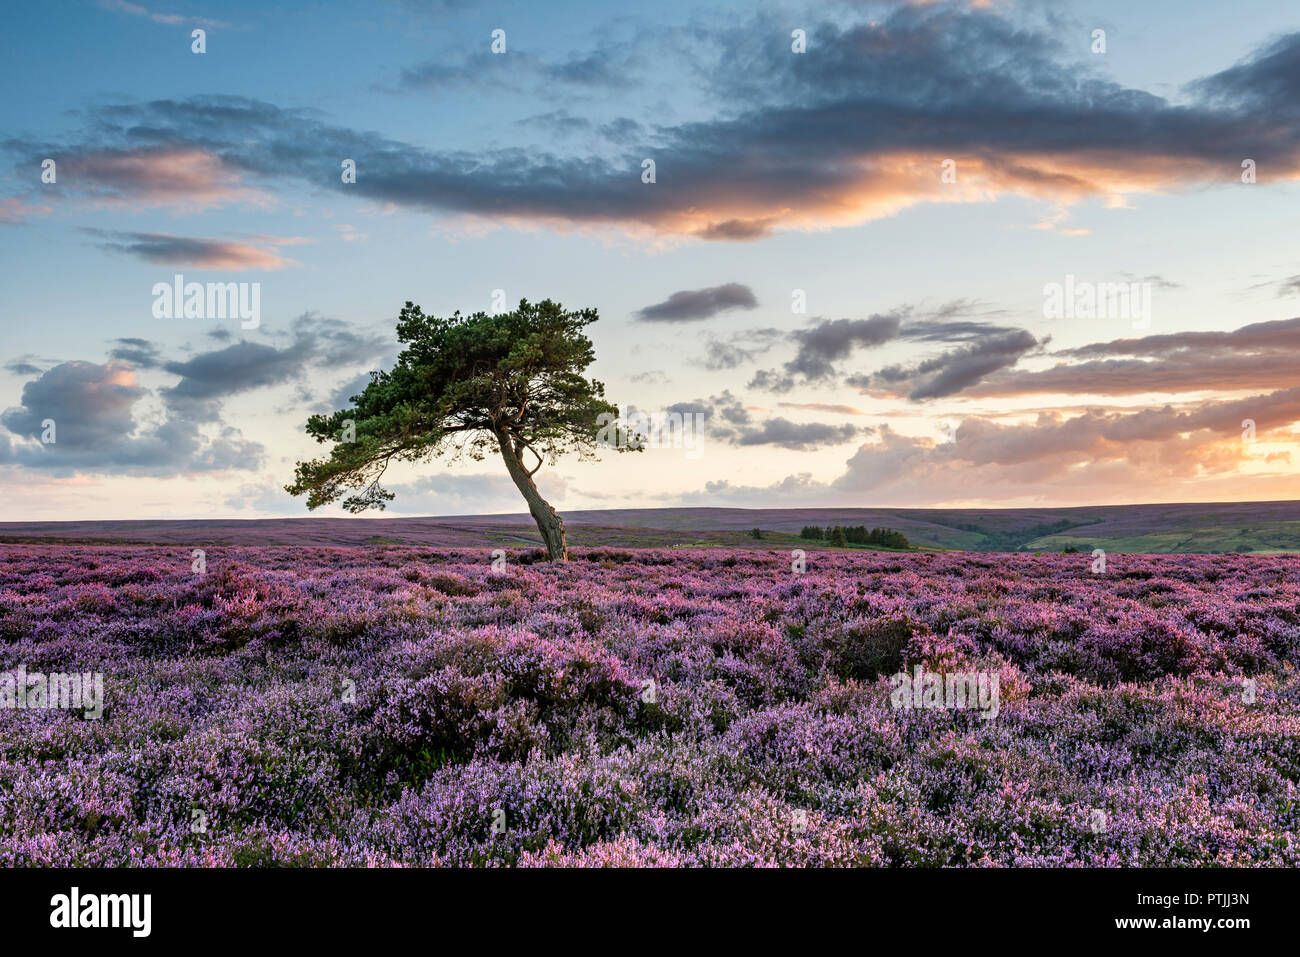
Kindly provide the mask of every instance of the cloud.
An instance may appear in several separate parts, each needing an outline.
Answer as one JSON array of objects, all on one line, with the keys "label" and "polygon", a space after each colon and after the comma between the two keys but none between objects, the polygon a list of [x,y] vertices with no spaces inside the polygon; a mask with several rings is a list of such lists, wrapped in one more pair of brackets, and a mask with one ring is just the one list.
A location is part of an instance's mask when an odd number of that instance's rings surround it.
[{"label": "cloud", "polygon": [[781,402],[777,405],[782,408],[789,408],[808,411],[814,411],[852,415],[864,415],[865,413],[851,406],[839,404],[813,403],[801,403]]},{"label": "cloud", "polygon": [[[0,414],[0,424],[24,441],[16,444],[0,433],[0,463],[63,472],[175,475],[193,472],[258,469],[266,453],[260,444],[244,440],[239,431],[221,422],[221,404],[226,398],[256,389],[304,381],[309,370],[364,367],[395,348],[385,336],[356,328],[339,320],[304,312],[276,337],[287,341],[283,346],[241,341],[183,359],[167,359],[155,343],[141,338],[115,338],[108,362],[101,365],[83,361],[61,362],[23,386],[21,404]],[[176,384],[157,389],[165,414],[160,423],[146,428],[138,422],[140,403],[153,393],[138,383],[137,368],[145,368],[180,377]],[[47,445],[40,442],[45,419],[55,420],[57,442]]]},{"label": "cloud", "polygon": [[1297,34],[1291,33],[1273,39],[1235,66],[1189,84],[1190,92],[1201,96],[1205,102],[1221,108],[1269,109],[1288,119],[1300,117],[1296,104],[1300,91],[1300,48],[1297,44]]},{"label": "cloud", "polygon": [[1128,272],[1122,272],[1122,276],[1126,282],[1150,285],[1160,290],[1173,290],[1184,288],[1183,284],[1167,279],[1162,276],[1155,274],[1138,277]]},{"label": "cloud", "polygon": [[70,448],[103,449],[115,445],[121,437],[133,431],[132,407],[147,391],[136,384],[135,374],[127,365],[111,362],[103,365],[74,361],[60,364],[24,386],[21,407],[8,409],[0,416],[0,420],[12,433],[40,440],[44,420],[53,419],[57,425],[57,438]]},{"label": "cloud", "polygon": [[1165,357],[1194,349],[1212,352],[1220,355],[1233,352],[1256,352],[1271,349],[1285,349],[1291,351],[1300,351],[1300,318],[1249,324],[1232,331],[1184,332],[1114,340],[1091,344],[1067,351],[1063,354],[1084,358],[1120,355]]},{"label": "cloud", "polygon": [[[865,493],[877,504],[895,506],[994,501],[1033,504],[1047,498],[1081,504],[1149,499],[1148,489],[1166,497],[1211,488],[1230,489],[1251,453],[1241,437],[1243,419],[1256,420],[1260,435],[1291,436],[1285,429],[1300,420],[1300,386],[1239,400],[1203,402],[1180,408],[1168,406],[1118,412],[1095,409],[1071,417],[1047,412],[1031,421],[1007,425],[976,416],[963,419],[952,442],[899,434],[884,424],[847,459],[844,472],[830,482],[817,481],[808,473],[794,474],[769,485],[740,486],[724,481],[709,482],[703,491],[675,497],[682,504],[731,502],[752,507],[762,505],[860,504]],[[1293,478],[1287,473],[1253,473],[1249,481],[1276,494]],[[1259,461],[1287,465],[1286,453],[1274,453]]]},{"label": "cloud", "polygon": [[269,482],[264,484],[254,483],[244,483],[236,491],[225,498],[223,504],[228,508],[241,511],[252,511],[277,516],[300,516],[307,510],[302,500],[291,496],[283,489],[283,483]]},{"label": "cloud", "polygon": [[628,378],[630,382],[638,384],[666,384],[671,381],[663,370],[646,370],[646,371],[632,375]]},{"label": "cloud", "polygon": [[745,349],[731,343],[715,340],[709,341],[706,345],[706,355],[702,362],[703,366],[707,369],[715,371],[736,368],[752,361],[757,353],[753,350]]},{"label": "cloud", "polygon": [[1275,286],[1276,292],[1278,298],[1288,298],[1295,295],[1300,294],[1300,274],[1296,274],[1269,284]]},{"label": "cloud", "polygon": [[346,242],[357,242],[366,240],[368,235],[357,230],[354,226],[347,224],[335,224],[331,228],[339,234],[338,238]]},{"label": "cloud", "polygon": [[747,241],[760,239],[769,235],[778,221],[774,216],[746,219],[732,219],[721,222],[710,222],[694,231],[694,235],[702,239],[713,240]]},{"label": "cloud", "polygon": [[157,12],[140,5],[122,0],[97,0],[99,6],[105,10],[146,18],[158,24],[169,25],[191,24],[207,28],[227,28],[233,26],[227,22],[192,16]]},{"label": "cloud", "polygon": [[904,306],[863,319],[813,319],[808,327],[789,333],[797,353],[780,368],[757,371],[748,384],[750,388],[777,393],[788,393],[799,385],[825,384],[840,375],[840,363],[862,349],[875,348],[892,342],[957,343],[959,347],[908,366],[894,364],[873,374],[851,375],[845,383],[866,393],[890,397],[908,394],[914,401],[956,394],[1044,345],[1024,330],[965,317],[977,313],[988,315],[999,313],[971,300],[957,300],[923,312],[913,306]]},{"label": "cloud", "polygon": [[0,224],[26,224],[28,216],[49,214],[52,208],[45,205],[31,205],[15,197],[0,197]]},{"label": "cloud", "polygon": [[723,503],[730,503],[743,507],[758,507],[764,505],[789,507],[796,502],[814,501],[822,498],[831,490],[829,486],[813,478],[812,473],[799,473],[765,486],[736,485],[728,480],[715,480],[707,482],[703,491],[664,495],[660,497],[671,500],[673,504],[686,506],[693,505],[716,506]]},{"label": "cloud", "polygon": [[830,481],[815,480],[809,473],[793,474],[770,485],[736,485],[724,480],[709,482],[703,491],[669,496],[677,504],[719,504],[793,506],[861,504],[863,494],[879,505],[936,505],[994,501],[1030,505],[1048,500],[1081,504],[1151,500],[1150,491],[1167,501],[1176,495],[1205,495],[1208,489],[1240,498],[1242,480],[1250,481],[1255,499],[1266,493],[1282,498],[1294,476],[1288,471],[1240,471],[1249,462],[1289,467],[1289,451],[1255,452],[1242,437],[1245,420],[1254,422],[1261,441],[1294,441],[1300,416],[1300,386],[1242,398],[1114,411],[1091,408],[1073,415],[1046,411],[1029,420],[1005,423],[982,416],[963,417],[951,442],[900,434],[887,425],[863,433],[868,437],[846,461],[844,472]]},{"label": "cloud", "polygon": [[[327,414],[338,410],[352,407],[352,397],[361,394],[370,382],[371,378],[369,371],[350,378],[332,390],[328,397],[316,407],[316,411]],[[377,366],[391,366],[393,362],[377,362]]]},{"label": "cloud", "polygon": [[872,430],[847,424],[835,425],[820,423],[795,423],[780,417],[766,419],[758,427],[738,429],[731,441],[738,446],[772,445],[795,451],[807,451],[849,442]]},{"label": "cloud", "polygon": [[1209,472],[1225,472],[1237,468],[1247,453],[1241,438],[1243,420],[1255,420],[1259,434],[1279,430],[1300,419],[1300,386],[1234,401],[1208,401],[1185,408],[1169,406],[1116,412],[1094,409],[1072,417],[1043,412],[1033,422],[1005,425],[978,416],[963,419],[952,442],[942,443],[899,435],[882,426],[878,443],[863,445],[849,462],[847,472],[835,481],[835,487],[862,490],[929,482],[944,486],[943,471],[968,474],[973,494],[983,494],[992,478],[1014,486],[1067,480],[1107,465],[1120,464],[1134,476],[1145,475],[1147,483],[1160,474],[1188,479]]},{"label": "cloud", "polygon": [[[96,148],[84,144],[68,148],[51,147],[46,154],[57,161],[59,191],[87,198],[98,205],[125,205],[153,207],[171,207],[191,212],[199,212],[228,204],[269,205],[270,199],[266,192],[244,185],[241,169],[211,150],[177,142],[142,147]],[[124,136],[151,135],[146,131],[124,132]]]},{"label": "cloud", "polygon": [[162,361],[156,346],[147,340],[139,338],[119,338],[112,341],[118,344],[111,349],[109,354],[111,358],[121,360],[128,363],[137,368],[156,368]]},{"label": "cloud", "polygon": [[[221,348],[197,354],[188,359],[163,362],[162,369],[181,378],[179,383],[159,390],[169,407],[196,421],[208,421],[218,417],[218,400],[255,389],[299,381],[311,366],[338,367],[369,365],[392,349],[387,337],[358,331],[340,320],[321,317],[313,313],[305,313],[291,323],[289,344],[281,347],[242,340]],[[332,398],[344,400],[330,409],[347,407],[349,396],[361,390],[369,380],[368,373],[349,380]]]},{"label": "cloud", "polygon": [[798,376],[805,382],[825,381],[836,375],[835,361],[846,358],[858,349],[879,346],[898,337],[905,310],[875,315],[865,319],[814,320],[810,328],[795,331],[790,335],[797,346],[796,356],[784,364],[784,371],[764,370],[755,373],[748,387],[780,393],[794,389]]},{"label": "cloud", "polygon": [[668,406],[664,411],[681,415],[696,414],[702,415],[705,421],[722,430],[724,434],[731,434],[730,426],[745,425],[751,421],[749,409],[727,389],[720,394],[707,398],[676,403]]},{"label": "cloud", "polygon": [[276,245],[286,244],[284,240],[266,241],[260,244],[236,241],[181,237],[160,233],[109,232],[89,229],[85,231],[106,239],[98,245],[103,249],[132,256],[156,264],[172,266],[181,265],[204,269],[231,270],[277,270],[302,264],[277,254]]},{"label": "cloud", "polygon": [[794,337],[799,347],[796,357],[785,366],[787,372],[799,374],[810,380],[825,378],[834,374],[833,361],[845,358],[856,349],[874,347],[889,341],[899,335],[900,319],[897,314],[873,316],[867,319],[843,319],[821,322],[809,329],[795,331]]},{"label": "cloud", "polygon": [[38,356],[29,353],[18,357],[4,364],[3,368],[11,374],[19,376],[38,375],[44,370],[44,365],[37,365],[38,361],[43,363],[47,360],[41,360]]},{"label": "cloud", "polygon": [[916,342],[927,342],[950,343],[971,342],[1013,331],[1013,327],[982,321],[946,318],[961,314],[954,311],[953,303],[926,317],[910,320],[899,331],[900,338]]},{"label": "cloud", "polygon": [[748,388],[776,393],[787,393],[793,390],[796,384],[794,377],[787,374],[783,374],[776,370],[759,370],[753,375],[748,383]]},{"label": "cloud", "polygon": [[522,126],[539,128],[560,136],[572,136],[588,133],[595,125],[591,120],[584,117],[576,116],[566,110],[561,109],[524,118],[515,122]]},{"label": "cloud", "polygon": [[552,61],[519,49],[510,49],[508,36],[507,54],[494,54],[486,45],[471,52],[451,50],[436,58],[423,61],[400,72],[397,87],[386,92],[425,92],[461,89],[490,90],[494,89],[527,92],[556,85],[609,92],[635,87],[636,71],[642,60],[632,44],[609,42],[593,50]]},{"label": "cloud", "polygon": [[754,361],[760,355],[764,354],[786,336],[782,330],[771,327],[750,329],[734,333],[723,340],[711,335],[705,345],[705,354],[702,360],[688,360],[711,371],[717,371],[736,368]]},{"label": "cloud", "polygon": [[685,290],[672,293],[666,300],[643,308],[637,312],[637,317],[644,321],[691,321],[709,318],[721,312],[737,309],[752,310],[759,306],[753,291],[748,286],[738,283],[729,283],[719,286],[695,290]]},{"label": "cloud", "polygon": [[1059,363],[1048,369],[1010,371],[993,376],[968,391],[972,397],[996,397],[1052,393],[1063,394],[1124,395],[1164,392],[1236,391],[1285,388],[1296,382],[1296,369],[1300,361],[1300,318],[1253,323],[1228,332],[1183,332],[1104,341],[1054,353]]},{"label": "cloud", "polygon": [[[133,368],[113,359],[101,365],[80,360],[59,363],[23,387],[21,405],[0,413],[0,424],[24,441],[16,443],[0,433],[0,463],[62,474],[83,473],[124,474],[161,476],[260,467],[265,451],[258,443],[243,440],[235,429],[223,428],[215,438],[205,439],[188,423],[172,417],[153,427],[142,427],[136,418],[136,406],[149,392],[138,384]],[[41,441],[49,420],[54,422],[54,442]]]},{"label": "cloud", "polygon": [[869,394],[892,397],[906,394],[909,400],[918,401],[955,395],[978,383],[991,374],[1014,365],[1023,357],[1038,349],[1041,344],[1032,334],[1020,329],[1005,329],[961,347],[924,360],[911,366],[893,365],[873,374],[851,376],[845,383]]},{"label": "cloud", "polygon": [[164,370],[181,378],[180,383],[160,390],[169,406],[199,420],[215,419],[218,411],[212,401],[252,389],[285,383],[301,375],[310,356],[301,343],[282,349],[260,343],[241,341],[221,349],[200,354],[188,360],[166,362]]},{"label": "cloud", "polygon": [[[991,202],[1005,196],[1027,196],[1060,208],[1090,197],[1118,206],[1131,194],[1239,182],[1242,143],[1254,143],[1262,184],[1300,176],[1300,114],[1260,91],[1292,88],[1283,68],[1299,55],[1300,33],[1281,36],[1248,60],[1191,86],[1175,101],[1116,83],[1060,41],[1053,18],[936,3],[899,6],[870,20],[850,14],[837,23],[809,24],[810,54],[790,56],[788,34],[769,14],[727,31],[719,56],[694,67],[714,96],[714,114],[654,129],[653,136],[623,143],[622,160],[533,149],[431,150],[375,133],[331,125],[317,113],[239,97],[208,96],[101,107],[91,115],[92,142],[68,143],[56,153],[72,159],[95,149],[123,170],[138,158],[193,155],[202,188],[238,189],[221,177],[236,173],[347,191],[350,196],[405,208],[519,221],[608,226],[714,239],[752,239],[775,231],[855,225],[927,202]],[[521,52],[493,58],[485,51],[443,68],[434,62],[409,70],[403,82],[415,87],[461,82],[480,65],[503,82],[535,83],[536,70],[558,83],[608,93],[633,76],[623,63],[638,54],[610,46],[557,63],[531,62]],[[337,167],[341,156],[355,157],[362,173],[354,184],[340,185]],[[659,160],[656,184],[640,182],[643,157]],[[956,183],[941,182],[941,162],[956,162]],[[133,173],[131,183],[147,190],[149,177]]]},{"label": "cloud", "polygon": [[782,417],[771,418],[755,423],[751,408],[727,390],[705,399],[697,399],[669,405],[664,411],[671,414],[700,415],[710,437],[738,447],[775,446],[795,451],[808,451],[849,442],[871,430],[848,424],[832,425],[821,423],[796,423]]}]

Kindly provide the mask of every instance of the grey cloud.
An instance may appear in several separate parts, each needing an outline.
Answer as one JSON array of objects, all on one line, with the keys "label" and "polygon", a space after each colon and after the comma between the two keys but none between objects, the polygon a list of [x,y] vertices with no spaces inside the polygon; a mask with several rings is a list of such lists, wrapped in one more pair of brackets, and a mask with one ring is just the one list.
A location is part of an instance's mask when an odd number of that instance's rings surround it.
[{"label": "grey cloud", "polygon": [[783,372],[764,370],[757,372],[748,384],[750,388],[776,392],[788,392],[795,386],[797,376],[808,382],[826,381],[837,373],[833,362],[846,358],[858,349],[879,346],[897,337],[901,326],[903,311],[877,315],[864,319],[815,320],[811,327],[794,331],[791,336],[798,348],[794,358],[785,363]]},{"label": "grey cloud", "polygon": [[557,60],[549,60],[525,51],[509,49],[509,33],[507,33],[507,54],[495,54],[488,47],[469,53],[454,51],[403,69],[399,75],[397,91],[426,91],[456,89],[496,89],[534,93],[541,85],[560,84],[570,87],[615,90],[627,88],[636,82],[635,72],[641,60],[632,45],[611,43],[590,51]]},{"label": "grey cloud", "polygon": [[2,367],[7,371],[15,375],[37,375],[41,373],[44,367],[33,362],[39,357],[31,354],[26,354],[8,362]]},{"label": "grey cloud", "polygon": [[710,240],[750,241],[763,238],[772,233],[777,223],[776,217],[761,217],[750,219],[731,219],[720,222],[711,222],[695,234],[700,238]]},{"label": "grey cloud", "polygon": [[871,430],[849,424],[833,425],[822,423],[796,423],[780,417],[766,419],[758,427],[741,429],[734,438],[734,444],[740,446],[773,445],[795,451],[806,451],[828,446],[843,444],[855,440]]},{"label": "grey cloud", "polygon": [[211,401],[255,388],[285,383],[301,374],[311,354],[305,343],[298,343],[282,350],[264,344],[241,341],[221,349],[200,354],[186,361],[169,361],[163,367],[166,371],[181,378],[179,384],[161,390],[169,404],[176,408],[189,410],[202,418],[216,417]]},{"label": "grey cloud", "polygon": [[909,400],[918,401],[954,395],[974,386],[993,373],[1015,365],[1020,359],[1040,348],[1041,344],[1032,334],[1020,329],[1007,329],[907,367],[897,365],[884,368],[872,375],[851,376],[846,383],[863,391],[896,394],[906,389]]},{"label": "grey cloud", "polygon": [[128,362],[139,368],[155,368],[160,364],[161,360],[156,346],[147,340],[139,338],[119,338],[112,341],[118,344],[112,348],[109,353],[110,357]]},{"label": "grey cloud", "polygon": [[521,125],[538,127],[560,135],[573,135],[585,133],[591,129],[593,125],[592,121],[586,118],[575,116],[565,110],[557,110],[516,121]]},{"label": "grey cloud", "polygon": [[1006,371],[990,376],[969,391],[971,395],[986,397],[1051,393],[1109,395],[1127,395],[1154,392],[1199,392],[1209,390],[1273,389],[1287,387],[1296,381],[1295,370],[1300,359],[1300,318],[1253,323],[1228,332],[1192,331],[1110,340],[1055,352],[1058,364],[1048,369]]},{"label": "grey cloud", "polygon": [[1228,332],[1184,332],[1105,341],[1063,351],[1063,355],[1087,358],[1122,355],[1139,356],[1167,356],[1181,351],[1195,349],[1210,351],[1220,355],[1235,352],[1257,351],[1277,348],[1300,351],[1300,318],[1253,323]]},{"label": "grey cloud", "polygon": [[775,370],[758,370],[748,383],[748,388],[782,394],[792,391],[795,386],[794,377],[788,374],[783,374]]},{"label": "grey cloud", "polygon": [[855,407],[841,404],[813,403],[800,403],[782,402],[777,405],[783,408],[790,408],[808,411],[816,411],[859,416],[866,414]]},{"label": "grey cloud", "polygon": [[1300,294],[1300,274],[1296,274],[1276,282],[1277,296],[1283,298],[1298,294]]},{"label": "grey cloud", "polygon": [[[136,406],[149,392],[136,384],[131,367],[113,360],[102,365],[81,361],[62,362],[23,387],[21,406],[9,408],[0,417],[0,424],[26,441],[17,444],[0,435],[0,463],[63,474],[86,473],[164,476],[209,471],[258,468],[266,453],[260,444],[244,440],[237,431],[225,427],[216,438],[205,440],[190,422],[172,417],[153,427],[142,427],[136,417]],[[40,439],[45,419],[55,420],[55,442],[46,445]]]},{"label": "grey cloud", "polygon": [[872,430],[852,425],[831,425],[820,423],[796,423],[781,417],[774,417],[755,423],[751,411],[728,390],[718,395],[671,405],[664,411],[685,415],[698,414],[703,415],[709,436],[739,447],[762,446],[775,446],[797,451],[805,451],[848,442]]},{"label": "grey cloud", "polygon": [[[983,164],[993,192],[1008,191],[1054,199],[1101,194],[1136,178],[1161,189],[1216,181],[1238,167],[1242,143],[1258,143],[1259,168],[1284,177],[1300,166],[1300,114],[1262,91],[1293,87],[1284,69],[1300,55],[1300,33],[1277,38],[1257,55],[1192,87],[1185,102],[1177,103],[1109,81],[1080,57],[1069,56],[1044,21],[940,4],[902,6],[869,22],[808,25],[816,55],[789,56],[787,30],[771,30],[763,18],[729,31],[718,62],[701,69],[715,85],[721,107],[715,117],[656,129],[654,142],[628,144],[626,165],[533,150],[431,151],[374,133],[331,126],[317,113],[242,98],[209,96],[102,107],[91,116],[93,143],[6,144],[29,163],[32,155],[77,155],[92,146],[137,150],[193,148],[218,156],[226,169],[348,190],[353,196],[415,208],[498,216],[550,218],[583,223],[635,223],[713,238],[746,239],[793,220],[835,222],[862,204],[862,216],[875,215],[873,200],[887,211],[934,197],[912,177],[891,177],[887,158],[900,155],[969,156]],[[560,81],[603,90],[626,79],[619,59],[636,53],[613,48],[534,68]],[[441,69],[434,64],[407,72],[407,83],[453,83],[479,63],[475,60]],[[638,177],[641,156],[665,157],[658,187],[647,190]],[[353,156],[367,173],[345,188],[337,183],[336,156]],[[514,52],[484,70],[531,69]]]},{"label": "grey cloud", "polygon": [[699,320],[709,318],[721,312],[737,309],[753,310],[759,305],[753,292],[748,286],[733,282],[714,287],[674,292],[666,300],[640,309],[636,316],[643,321],[664,321],[671,322]]},{"label": "grey cloud", "polygon": [[[220,349],[200,353],[186,360],[167,361],[161,365],[164,370],[181,378],[176,385],[159,390],[170,407],[198,421],[207,421],[218,417],[218,400],[254,389],[291,382],[301,378],[310,366],[358,366],[368,364],[384,355],[391,346],[386,338],[356,329],[343,321],[306,313],[291,322],[289,344],[283,347],[241,340]],[[368,380],[368,376],[358,376],[343,387],[349,387]]]},{"label": "grey cloud", "polygon": [[840,319],[820,323],[811,329],[795,331],[794,337],[800,348],[794,360],[786,364],[786,370],[809,379],[825,378],[835,374],[831,362],[848,357],[855,349],[878,346],[898,336],[901,317],[894,315],[874,315],[867,319]]},{"label": "grey cloud", "polygon": [[181,265],[207,269],[232,270],[276,270],[296,263],[279,255],[273,242],[253,242],[176,236],[162,233],[122,232],[87,229],[86,232],[102,237],[99,247],[107,251],[127,255],[155,264],[173,266]]},{"label": "grey cloud", "polygon": [[716,371],[735,368],[753,361],[760,355],[767,352],[783,338],[784,334],[781,330],[771,327],[750,329],[735,333],[722,339],[711,335],[705,345],[705,354],[702,360],[691,360],[711,371]]},{"label": "grey cloud", "polygon": [[664,411],[683,415],[692,414],[702,414],[707,423],[724,434],[730,434],[729,426],[745,425],[750,422],[750,414],[741,401],[728,390],[708,398],[676,403],[668,406]]},{"label": "grey cloud", "polygon": [[704,368],[714,371],[736,368],[753,360],[754,352],[729,343],[716,340],[712,340],[706,344],[706,355],[703,361]]},{"label": "grey cloud", "polygon": [[630,376],[629,381],[639,384],[665,384],[670,381],[666,374],[661,370],[648,370]]},{"label": "grey cloud", "polygon": [[112,363],[101,365],[78,361],[60,363],[23,387],[20,407],[7,409],[0,417],[0,421],[13,433],[39,441],[43,429],[42,422],[47,419],[56,420],[57,443],[69,449],[102,450],[111,447],[134,430],[133,406],[149,391],[136,385],[128,367]]}]

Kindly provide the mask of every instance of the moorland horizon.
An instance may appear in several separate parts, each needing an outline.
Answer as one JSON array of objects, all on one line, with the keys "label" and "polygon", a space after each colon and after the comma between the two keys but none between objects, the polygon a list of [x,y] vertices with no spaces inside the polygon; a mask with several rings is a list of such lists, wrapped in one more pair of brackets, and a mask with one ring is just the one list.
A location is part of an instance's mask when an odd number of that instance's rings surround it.
[{"label": "moorland horizon", "polygon": [[[808,546],[798,536],[807,525],[885,527],[902,532],[915,547],[940,550],[1033,551],[1104,548],[1114,552],[1146,553],[1300,552],[1300,501],[1181,503],[1067,507],[965,509],[666,507],[636,509],[576,509],[561,512],[573,545],[591,547],[606,545],[653,548],[716,545],[751,548]],[[347,546],[397,544],[452,548],[541,546],[529,513],[513,512],[439,516],[376,515],[255,518],[136,519],[0,522],[0,544],[48,541],[148,544],[301,544]]]}]

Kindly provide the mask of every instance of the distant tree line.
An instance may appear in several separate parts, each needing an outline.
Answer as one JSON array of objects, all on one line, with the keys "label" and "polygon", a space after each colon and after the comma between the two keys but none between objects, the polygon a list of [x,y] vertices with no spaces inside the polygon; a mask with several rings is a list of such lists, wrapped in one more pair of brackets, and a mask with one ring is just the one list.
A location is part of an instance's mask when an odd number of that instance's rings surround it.
[{"label": "distant tree line", "polygon": [[887,528],[873,528],[869,530],[864,526],[843,527],[839,526],[829,526],[824,528],[817,526],[804,526],[800,534],[801,539],[828,541],[832,546],[842,547],[851,544],[884,546],[894,548],[910,548],[912,543],[901,532]]},{"label": "distant tree line", "polygon": [[972,551],[1020,551],[1030,542],[1038,538],[1059,533],[1075,527],[1098,523],[1102,519],[1077,520],[1063,519],[1055,522],[1045,522],[1017,529],[993,529],[975,523],[961,522],[950,523],[950,527],[965,531],[977,533],[984,536],[984,541],[967,546]]}]

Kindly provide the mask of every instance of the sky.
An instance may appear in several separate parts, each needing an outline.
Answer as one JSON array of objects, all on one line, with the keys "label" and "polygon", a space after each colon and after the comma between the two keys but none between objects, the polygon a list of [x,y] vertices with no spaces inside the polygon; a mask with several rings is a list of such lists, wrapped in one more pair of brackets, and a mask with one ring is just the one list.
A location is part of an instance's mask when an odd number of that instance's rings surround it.
[{"label": "sky", "polygon": [[[1291,2],[1160,2],[486,3],[392,0],[368,5],[59,0],[7,9],[0,68],[0,521],[306,516],[283,487],[320,448],[303,431],[308,415],[345,408],[373,370],[390,368],[400,351],[394,323],[408,299],[434,315],[496,310],[543,299],[598,310],[591,373],[620,408],[689,415],[701,428],[687,444],[542,468],[537,485],[558,509],[711,506],[1005,507],[1296,499],[1300,441],[1300,277],[1295,226],[1300,203],[1300,8]],[[525,510],[501,463],[433,461],[389,471],[390,515],[448,515]],[[159,302],[179,274],[182,283],[239,284],[254,315],[171,314]]]}]

